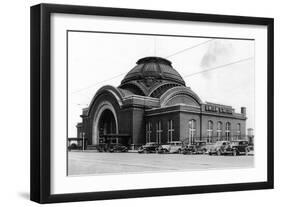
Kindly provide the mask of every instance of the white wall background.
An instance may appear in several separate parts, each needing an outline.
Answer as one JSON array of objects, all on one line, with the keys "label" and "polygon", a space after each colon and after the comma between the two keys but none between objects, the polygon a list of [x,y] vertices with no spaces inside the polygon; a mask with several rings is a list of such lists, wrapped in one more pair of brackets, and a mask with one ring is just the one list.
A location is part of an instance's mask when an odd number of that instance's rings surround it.
[{"label": "white wall background", "polygon": [[55,204],[54,206],[148,206],[156,205],[167,206],[177,205],[184,206],[190,205],[203,206],[237,206],[237,202],[242,206],[260,206],[280,203],[281,183],[280,176],[281,170],[279,145],[281,144],[279,137],[281,133],[279,125],[281,123],[280,116],[280,109],[281,99],[280,95],[281,83],[278,78],[281,78],[280,69],[281,60],[276,58],[280,56],[281,19],[280,6],[277,1],[272,0],[262,1],[250,1],[240,0],[230,1],[216,0],[208,1],[199,0],[193,1],[175,0],[171,1],[131,0],[106,0],[108,1],[97,0],[43,1],[36,0],[28,1],[1,1],[1,22],[0,45],[1,59],[0,64],[1,68],[0,83],[1,99],[0,103],[1,127],[0,168],[0,206],[36,206],[37,204],[29,201],[29,126],[29,96],[29,8],[30,6],[41,2],[69,4],[74,4],[131,8],[142,9],[167,10],[189,12],[222,14],[252,16],[258,16],[271,17],[275,18],[275,129],[275,189],[243,192],[219,193],[176,196],[130,199],[74,203]]}]

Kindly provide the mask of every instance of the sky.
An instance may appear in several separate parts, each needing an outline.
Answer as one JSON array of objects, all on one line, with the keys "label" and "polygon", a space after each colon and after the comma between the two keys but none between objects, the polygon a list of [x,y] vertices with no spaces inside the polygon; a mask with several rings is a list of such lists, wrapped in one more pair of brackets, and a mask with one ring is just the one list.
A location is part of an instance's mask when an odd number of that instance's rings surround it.
[{"label": "sky", "polygon": [[186,86],[190,87],[200,97],[203,102],[212,102],[232,106],[236,112],[240,112],[240,107],[247,107],[247,115],[246,128],[254,128],[254,110],[255,84],[254,82],[255,70],[254,64],[255,44],[254,40],[223,39],[196,37],[181,37],[119,34],[103,33],[79,32],[68,32],[68,137],[77,137],[76,124],[82,121],[80,116],[83,108],[87,107],[98,89],[105,85],[119,86],[125,75],[135,66],[138,59],[148,56],[157,56],[166,58],[172,62],[172,66],[178,71],[186,82]]}]

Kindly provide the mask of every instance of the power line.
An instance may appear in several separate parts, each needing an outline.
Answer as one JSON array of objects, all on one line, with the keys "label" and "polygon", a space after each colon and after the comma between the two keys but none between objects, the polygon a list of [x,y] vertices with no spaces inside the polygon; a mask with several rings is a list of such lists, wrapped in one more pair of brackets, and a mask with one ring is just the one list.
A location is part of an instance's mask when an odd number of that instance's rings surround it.
[{"label": "power line", "polygon": [[[243,62],[248,61],[254,58],[255,57],[249,57],[247,58],[241,59],[236,61],[221,65],[211,68],[204,70],[199,72],[193,73],[183,76],[183,78],[189,77],[203,73],[216,70],[225,67],[235,64]],[[81,89],[73,92],[74,93],[84,90],[85,90],[94,86],[95,85],[111,80],[125,74],[126,73],[122,73],[122,74],[117,75],[109,79],[107,79],[92,85],[86,88]],[[84,105],[86,106],[88,104],[77,104],[76,102],[76,104],[81,106]],[[230,90],[237,89],[237,88],[232,88],[234,89],[230,89]],[[237,87],[239,88],[241,87]]]},{"label": "power line", "polygon": [[168,56],[165,57],[168,58],[174,56],[183,52],[185,52],[191,49],[193,49],[209,42],[214,40],[215,39],[210,39],[206,41],[200,43],[187,48],[183,49]]},{"label": "power line", "polygon": [[202,73],[208,72],[214,70],[215,70],[231,65],[239,63],[253,59],[255,57],[247,57],[249,58],[242,59],[229,63],[221,65],[211,68],[198,72],[197,72],[183,76],[183,78],[189,77]]},{"label": "power line", "polygon": [[[90,88],[102,83],[106,82],[121,76],[122,75],[123,75],[127,73],[122,73],[120,74],[110,78],[94,84],[92,84],[84,88],[82,88],[72,92],[72,94],[77,93]],[[206,41],[205,41],[201,43],[194,45],[191,47],[186,48],[170,55],[166,57],[166,58],[174,56],[181,53],[197,47],[207,43],[214,40],[215,39],[211,39]],[[154,52],[156,56],[156,41],[154,37]]]},{"label": "power line", "polygon": [[[248,57],[250,58],[247,58],[239,60],[229,63],[222,65],[221,65],[211,68],[198,72],[190,74],[183,76],[183,78],[189,77],[199,74],[207,72],[214,70],[221,69],[219,68],[225,67],[230,65],[235,64],[253,59],[253,57]],[[99,82],[94,84],[90,85],[87,87],[77,90],[71,93],[77,93],[90,88],[94,86],[111,80],[121,76],[122,75],[127,74],[125,73],[120,73],[122,74],[117,75],[105,80]]]},{"label": "power line", "polygon": [[[206,72],[213,70],[220,69],[218,68],[224,67],[241,62],[249,60],[253,58],[254,57],[249,57],[251,58],[247,58],[243,59],[233,62],[223,65],[217,66],[213,68],[208,69],[203,71],[198,72],[183,76],[185,79],[185,77],[189,77],[195,75]],[[72,93],[72,94],[77,93],[95,86],[102,83],[109,81],[126,74],[127,73],[122,73],[118,75],[117,75],[105,80],[98,82],[94,84],[92,84],[84,88],[79,89],[73,92]],[[214,40],[215,39],[210,39],[206,41],[200,43],[184,49],[172,54],[168,56],[165,57],[168,58],[187,51],[195,48],[202,45]],[[154,42],[154,46],[155,48],[155,44]]]},{"label": "power line", "polygon": [[78,90],[71,92],[73,93],[77,93],[90,88],[102,83],[112,80],[125,74],[127,73],[122,73],[118,75],[117,75],[105,80],[98,82],[94,84],[92,84],[84,88],[82,88]]}]

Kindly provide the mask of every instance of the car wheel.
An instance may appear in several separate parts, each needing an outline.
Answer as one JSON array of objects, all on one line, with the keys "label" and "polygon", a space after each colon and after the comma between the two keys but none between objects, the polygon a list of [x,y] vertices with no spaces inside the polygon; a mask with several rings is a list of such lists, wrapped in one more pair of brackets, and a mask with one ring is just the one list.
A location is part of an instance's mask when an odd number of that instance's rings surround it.
[{"label": "car wheel", "polygon": [[249,148],[248,148],[246,148],[245,156],[246,154],[248,157],[250,150]]}]

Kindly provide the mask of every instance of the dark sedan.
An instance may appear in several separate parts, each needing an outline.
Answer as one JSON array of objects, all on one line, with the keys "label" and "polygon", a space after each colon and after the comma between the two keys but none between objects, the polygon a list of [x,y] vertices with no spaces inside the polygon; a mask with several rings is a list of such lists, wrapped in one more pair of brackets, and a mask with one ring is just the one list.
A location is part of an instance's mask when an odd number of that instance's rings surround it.
[{"label": "dark sedan", "polygon": [[138,151],[140,153],[150,153],[157,152],[158,150],[159,144],[158,144],[154,142],[150,142],[148,143],[147,143],[139,148]]},{"label": "dark sedan", "polygon": [[119,144],[115,145],[114,145],[110,147],[109,152],[127,152],[128,150],[128,148],[126,146]]},{"label": "dark sedan", "polygon": [[198,142],[192,145],[187,145],[183,150],[182,154],[205,154],[207,150],[206,147],[206,142],[201,142],[203,141],[199,142]]},{"label": "dark sedan", "polygon": [[242,140],[238,140],[236,141],[232,141],[230,145],[224,150],[224,154],[229,154],[234,156],[243,154],[247,155],[250,150],[248,143],[248,141]]},{"label": "dark sedan", "polygon": [[189,145],[187,146],[183,149],[182,154],[186,155],[189,154],[195,154],[196,152],[196,146],[194,145]]}]

